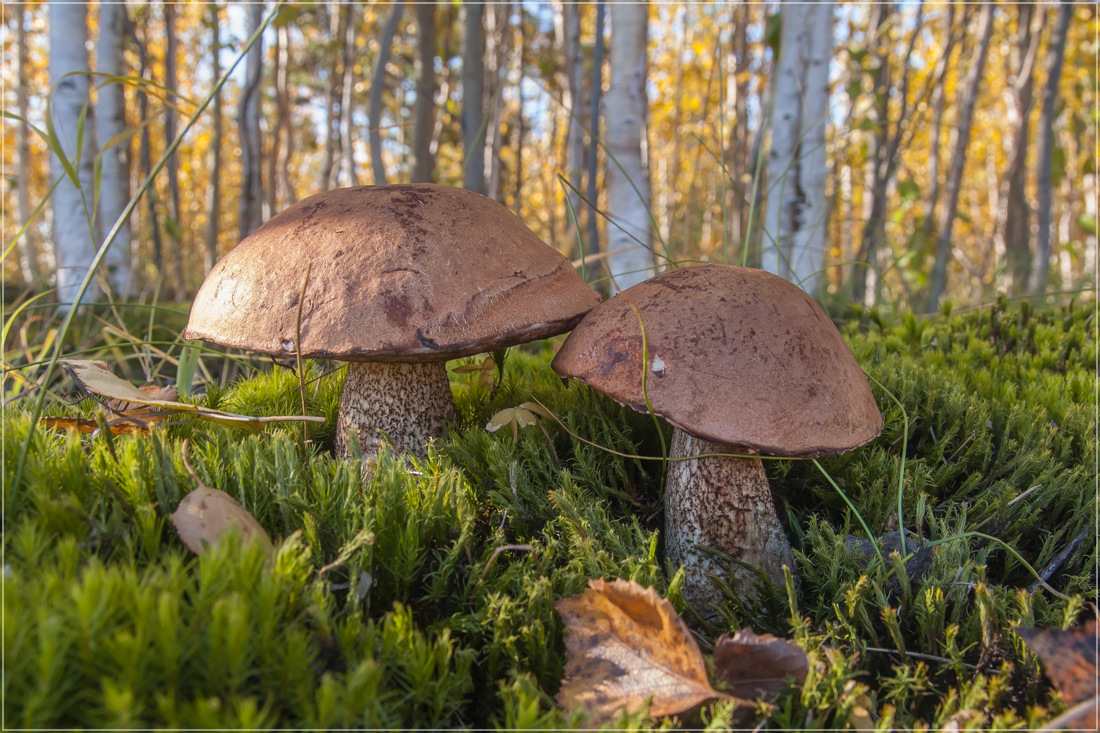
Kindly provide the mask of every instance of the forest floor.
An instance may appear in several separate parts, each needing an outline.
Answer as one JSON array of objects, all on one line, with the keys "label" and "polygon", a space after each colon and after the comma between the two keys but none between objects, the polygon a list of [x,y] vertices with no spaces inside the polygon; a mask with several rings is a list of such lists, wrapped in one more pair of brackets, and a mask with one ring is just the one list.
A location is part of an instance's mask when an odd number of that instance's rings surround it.
[{"label": "forest floor", "polygon": [[[511,350],[498,388],[479,386],[476,373],[451,376],[461,423],[421,461],[384,453],[368,483],[354,462],[332,457],[333,425],[344,373],[325,363],[307,363],[306,409],[325,424],[283,424],[254,433],[201,420],[155,427],[150,434],[111,436],[56,432],[33,422],[14,373],[4,383],[4,726],[9,727],[333,728],[362,727],[583,727],[584,711],[560,711],[555,700],[567,658],[555,601],[580,593],[593,578],[625,578],[654,588],[684,616],[705,652],[720,634],[747,627],[791,639],[809,654],[807,678],[748,710],[713,701],[684,716],[654,720],[644,710],[623,716],[614,727],[757,725],[773,728],[1034,728],[1066,708],[1017,629],[1078,626],[1092,615],[1096,589],[1095,309],[1091,301],[1038,310],[1003,302],[958,314],[886,322],[875,313],[859,313],[841,328],[869,378],[886,423],[880,438],[857,451],[820,462],[765,461],[781,518],[796,549],[800,580],[786,588],[763,584],[754,602],[728,587],[721,613],[704,618],[688,608],[662,558],[661,461],[627,458],[581,441],[575,435],[622,454],[660,457],[662,426],[579,385],[564,386],[548,367],[555,341]],[[181,543],[169,517],[197,482],[184,466],[183,441],[198,480],[239,500],[275,540],[274,559],[231,537],[197,557]],[[213,374],[198,402],[247,415],[295,415],[303,410],[296,372],[257,361],[238,367],[213,355],[203,359]],[[175,373],[158,352],[178,334],[178,312],[158,321],[140,314],[110,342],[97,321],[80,326],[99,357],[134,378],[141,353]],[[560,418],[518,430],[486,431],[491,416],[535,398]],[[905,529],[910,557],[857,552],[848,536],[866,539],[865,526],[875,538]],[[95,417],[94,402],[49,401],[43,414]],[[10,346],[5,360],[32,361],[46,349]],[[60,398],[72,385],[59,379],[50,388]]]}]

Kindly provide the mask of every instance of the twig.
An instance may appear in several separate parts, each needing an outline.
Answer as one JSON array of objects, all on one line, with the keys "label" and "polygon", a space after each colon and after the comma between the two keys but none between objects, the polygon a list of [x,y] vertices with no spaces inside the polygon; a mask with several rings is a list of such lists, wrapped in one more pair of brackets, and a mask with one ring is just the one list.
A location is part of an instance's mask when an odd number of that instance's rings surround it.
[{"label": "twig", "polygon": [[[1073,553],[1087,537],[1089,528],[1086,526],[1072,539],[1068,546],[1051,561],[1039,574],[1039,578],[1044,582],[1049,581],[1052,576],[1057,573]],[[1033,593],[1038,590],[1040,584],[1038,581],[1033,583],[1029,586],[1029,592]]]},{"label": "twig", "polygon": [[500,553],[507,550],[522,551],[526,551],[531,552],[537,566],[537,555],[532,545],[528,544],[510,544],[500,546],[495,548],[489,560],[479,576],[478,582],[479,584],[493,564]]},{"label": "twig", "polygon": [[[903,655],[929,661],[938,662],[946,664],[955,664],[953,660],[947,658],[915,652],[905,652]],[[902,656],[902,652],[898,650],[869,647],[865,647],[864,650],[870,652],[882,653]],[[963,662],[958,663],[970,669],[977,670],[978,666]],[[992,670],[993,673],[999,673],[999,670]]]}]

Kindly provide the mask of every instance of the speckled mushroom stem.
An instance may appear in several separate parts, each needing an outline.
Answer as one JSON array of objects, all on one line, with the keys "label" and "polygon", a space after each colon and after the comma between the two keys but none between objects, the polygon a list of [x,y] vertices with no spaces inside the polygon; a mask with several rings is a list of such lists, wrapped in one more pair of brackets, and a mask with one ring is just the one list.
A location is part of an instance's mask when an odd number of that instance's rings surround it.
[{"label": "speckled mushroom stem", "polygon": [[[724,575],[725,569],[719,560],[696,548],[702,546],[722,551],[754,568],[759,568],[777,583],[783,584],[782,565],[796,568],[790,546],[776,513],[761,459],[727,456],[670,461],[665,491],[666,555],[674,568],[684,566],[687,576],[681,592],[704,615],[722,600],[718,588],[707,578],[707,574]],[[677,458],[710,453],[738,453],[739,449],[708,442],[676,428],[669,457]],[[744,596],[753,594],[757,576],[749,569],[734,565],[733,572],[739,592]]]},{"label": "speckled mushroom stem", "polygon": [[373,461],[384,438],[382,433],[389,437],[395,452],[410,452],[421,457],[426,456],[426,444],[431,438],[443,435],[446,424],[454,420],[456,412],[445,362],[417,363],[349,362],[337,420],[336,448],[338,455],[349,456],[349,430],[355,427],[361,447],[364,466]]}]

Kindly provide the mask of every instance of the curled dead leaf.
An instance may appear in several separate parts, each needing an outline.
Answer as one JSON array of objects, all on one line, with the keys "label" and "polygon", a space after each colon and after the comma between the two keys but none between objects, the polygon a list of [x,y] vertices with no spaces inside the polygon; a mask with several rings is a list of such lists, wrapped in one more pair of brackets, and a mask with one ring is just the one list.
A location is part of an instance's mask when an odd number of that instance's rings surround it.
[{"label": "curled dead leaf", "polygon": [[488,432],[495,432],[505,426],[511,426],[514,439],[518,437],[518,429],[537,424],[537,415],[544,414],[544,408],[532,402],[526,402],[520,405],[502,410],[493,415],[485,427]]},{"label": "curled dead leaf", "polygon": [[1059,720],[1059,727],[1097,730],[1100,721],[1098,717],[1097,672],[1097,620],[1091,619],[1079,628],[1065,630],[1051,629],[1019,628],[1017,632],[1027,645],[1039,658],[1043,664],[1047,675],[1055,685],[1071,710]]},{"label": "curled dead leaf", "polygon": [[569,710],[583,709],[588,713],[588,723],[596,725],[614,720],[622,712],[639,710],[651,699],[650,713],[655,716],[673,715],[686,711],[708,699],[730,697],[713,689],[708,682],[704,658],[684,623],[667,600],[662,598],[651,588],[620,579],[609,582],[589,580],[589,589],[579,595],[556,601],[555,608],[565,623],[567,660],[564,679],[556,699],[560,706]]},{"label": "curled dead leaf", "polygon": [[725,634],[719,637],[715,646],[713,658],[716,683],[725,691],[737,697],[751,699],[772,696],[787,686],[792,679],[797,685],[803,681],[808,671],[808,661],[805,652],[797,645],[769,634],[758,635],[746,628],[737,632],[732,638]]}]

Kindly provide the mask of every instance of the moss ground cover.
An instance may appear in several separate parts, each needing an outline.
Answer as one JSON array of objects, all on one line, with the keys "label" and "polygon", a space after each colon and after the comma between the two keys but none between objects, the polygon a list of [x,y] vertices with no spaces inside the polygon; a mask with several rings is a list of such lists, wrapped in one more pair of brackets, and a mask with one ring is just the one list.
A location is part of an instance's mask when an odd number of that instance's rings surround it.
[{"label": "moss ground cover", "polygon": [[[1096,592],[1095,328],[1092,303],[1040,310],[1000,303],[964,314],[886,323],[870,312],[846,323],[844,333],[870,378],[887,422],[882,436],[860,451],[820,462],[767,461],[780,512],[799,556],[800,578],[786,587],[768,587],[749,605],[730,587],[722,614],[704,619],[691,612],[678,593],[679,578],[662,565],[661,461],[623,457],[582,443],[557,424],[488,433],[483,426],[497,411],[537,398],[575,434],[623,454],[660,456],[659,425],[575,384],[567,388],[549,371],[550,345],[512,350],[502,386],[493,392],[458,374],[452,379],[462,423],[421,462],[385,454],[367,483],[353,463],[333,459],[331,425],[280,427],[257,434],[197,422],[107,441],[35,431],[22,478],[13,484],[14,463],[31,426],[18,401],[4,414],[4,723],[10,727],[567,727],[584,724],[553,705],[564,665],[564,643],[553,600],[582,591],[590,577],[625,578],[654,586],[696,625],[702,645],[741,626],[795,638],[811,655],[810,676],[767,708],[771,728],[844,728],[868,713],[879,727],[1033,727],[1063,707],[1014,629],[1020,626],[1066,627],[1082,621]],[[280,544],[273,562],[232,540],[196,559],[178,540],[167,517],[195,483],[182,466],[181,443],[190,438],[189,458],[203,483],[238,498]],[[278,368],[206,390],[209,405],[259,416],[300,412],[297,374]],[[312,363],[306,404],[312,414],[334,417],[342,374]],[[865,532],[838,487],[875,537],[904,528],[910,557],[864,555],[850,548]],[[719,703],[677,722],[628,717],[621,726],[731,725],[734,711]],[[1061,595],[1039,587],[1025,560]],[[49,412],[78,409],[54,403]]]}]

